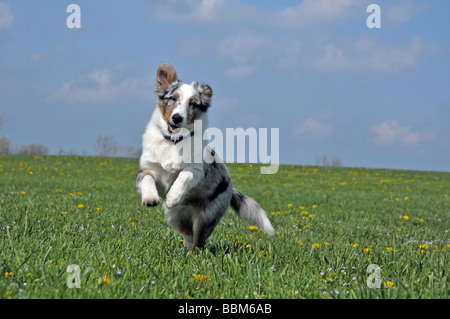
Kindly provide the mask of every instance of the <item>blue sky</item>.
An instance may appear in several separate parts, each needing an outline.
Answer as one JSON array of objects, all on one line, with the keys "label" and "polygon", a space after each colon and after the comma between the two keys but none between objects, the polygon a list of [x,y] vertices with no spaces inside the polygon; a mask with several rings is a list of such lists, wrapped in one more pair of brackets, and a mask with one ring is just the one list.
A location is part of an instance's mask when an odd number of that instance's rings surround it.
[{"label": "blue sky", "polygon": [[[339,157],[346,166],[450,171],[450,29],[448,19],[450,1],[388,0],[337,0],[269,1],[228,0],[178,1],[36,0],[0,0],[0,113],[6,120],[0,132],[16,146],[42,142],[53,154],[61,150],[93,154],[95,141],[99,135],[111,135],[124,147],[140,148],[142,134],[155,106],[155,71],[161,61],[172,63],[184,82],[199,81],[209,83],[214,92],[213,105],[210,110],[210,125],[221,129],[238,127],[280,128],[280,163],[313,165],[317,156]],[[381,7],[381,29],[368,29],[366,7],[373,2]],[[81,9],[81,29],[67,29],[67,5],[77,3]]]}]

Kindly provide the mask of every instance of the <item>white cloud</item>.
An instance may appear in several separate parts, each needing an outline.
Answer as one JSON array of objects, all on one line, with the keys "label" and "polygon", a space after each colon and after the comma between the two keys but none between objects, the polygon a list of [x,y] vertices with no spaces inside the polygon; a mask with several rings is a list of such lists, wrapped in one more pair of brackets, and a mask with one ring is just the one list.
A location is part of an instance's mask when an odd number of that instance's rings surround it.
[{"label": "white cloud", "polygon": [[[265,11],[258,4],[248,5],[238,0],[165,0],[152,3],[152,17],[164,20],[190,22],[231,26],[235,29],[249,30],[226,36],[222,40],[220,37],[201,42],[212,44],[219,54],[229,59],[234,64],[224,72],[225,76],[234,78],[245,77],[253,73],[255,69],[262,65],[262,61],[267,62],[265,66],[272,64],[281,68],[311,68],[325,72],[339,72],[343,71],[389,73],[398,73],[415,67],[422,56],[437,51],[437,43],[418,37],[398,43],[387,43],[375,37],[361,37],[357,39],[343,35],[338,37],[320,37],[321,30],[314,29],[315,35],[310,38],[299,38],[296,30],[321,25],[335,25],[342,21],[355,18],[361,19],[363,29],[367,15],[365,3],[359,0],[301,0],[298,5],[279,10]],[[402,23],[410,20],[417,12],[417,6],[408,1],[384,6],[382,18],[386,17],[387,24]],[[192,52],[197,55],[205,49],[194,43],[179,50],[180,54]],[[275,37],[261,30],[269,28],[294,30],[284,32],[282,37]]]},{"label": "white cloud", "polygon": [[238,98],[220,98],[215,97],[213,101],[213,107],[219,111],[225,113],[229,113],[234,112],[238,109],[239,105],[240,102]]},{"label": "white cloud", "polygon": [[224,72],[225,76],[232,78],[241,78],[250,75],[256,69],[255,65],[258,63],[262,56],[261,51],[268,45],[269,41],[264,35],[244,32],[239,34],[229,36],[219,43],[218,48],[219,53],[225,57],[229,58],[233,64],[233,66]]},{"label": "white cloud", "polygon": [[230,78],[242,78],[247,76],[251,74],[255,69],[255,67],[251,66],[237,66],[226,70],[224,73],[225,75],[226,76]]},{"label": "white cloud", "polygon": [[206,36],[205,38],[196,37],[198,38],[188,38],[184,40],[181,41],[177,48],[177,54],[178,54],[185,57],[191,57],[203,54],[207,49],[208,44]]},{"label": "white cloud", "polygon": [[219,52],[223,55],[230,58],[237,63],[245,63],[255,58],[264,46],[268,43],[268,39],[263,35],[259,34],[245,33],[240,33],[242,34],[233,35],[226,38],[219,44]]},{"label": "white cloud", "polygon": [[145,99],[151,98],[153,94],[153,84],[154,80],[150,78],[142,78],[126,77],[120,68],[114,69],[97,69],[84,76],[72,81],[67,82],[50,97],[49,100],[62,100],[72,104],[79,103],[114,103],[118,101],[132,98]]},{"label": "white cloud", "polygon": [[157,19],[173,21],[202,22],[228,24],[232,22],[247,20],[254,16],[255,10],[253,7],[244,5],[238,1],[224,0],[166,0],[162,1],[152,1],[151,6],[151,17]]},{"label": "white cloud", "polygon": [[294,136],[310,138],[324,138],[329,136],[334,132],[331,126],[327,124],[319,122],[308,117],[308,119],[304,121],[297,126],[292,129],[292,135]]},{"label": "white cloud", "polygon": [[347,18],[356,14],[360,11],[363,5],[360,0],[303,0],[298,6],[287,8],[277,12],[268,12],[258,9],[256,5],[246,5],[237,0],[166,0],[152,3],[151,16],[162,20],[216,23],[248,23],[249,21],[255,24],[266,24],[282,28],[300,28],[329,23],[341,19]]},{"label": "white cloud", "polygon": [[415,147],[419,145],[423,140],[432,139],[436,137],[435,133],[432,134],[417,132],[408,127],[401,126],[398,121],[393,119],[389,119],[379,124],[374,126],[369,130],[374,133],[375,133],[375,137],[372,141],[376,144],[382,146],[395,145],[407,147]]},{"label": "white cloud", "polygon": [[36,53],[36,54],[31,55],[29,59],[29,62],[32,63],[36,63],[40,61],[44,58],[44,55],[40,53]]},{"label": "white cloud", "polygon": [[315,68],[322,71],[340,71],[344,70],[357,71],[364,71],[387,72],[387,73],[398,72],[412,68],[416,66],[418,59],[427,53],[436,51],[437,46],[434,42],[426,41],[417,37],[405,44],[389,44],[376,42],[368,38],[361,38],[353,43],[342,44],[338,45],[332,44],[328,44],[318,49],[311,57],[311,65]]},{"label": "white cloud", "polygon": [[0,2],[0,29],[2,28],[6,28],[11,27],[14,21],[14,15],[8,5],[2,2]]},{"label": "white cloud", "polygon": [[285,28],[301,28],[314,25],[325,24],[332,22],[336,20],[346,18],[352,15],[355,11],[352,10],[355,8],[360,8],[362,4],[360,0],[303,0],[298,6],[285,9],[279,12],[272,14],[269,18],[270,22],[274,25]]},{"label": "white cloud", "polygon": [[407,22],[411,20],[420,10],[420,9],[417,3],[413,3],[410,1],[407,2],[397,3],[388,8],[385,15],[387,24],[392,25],[399,25]]}]

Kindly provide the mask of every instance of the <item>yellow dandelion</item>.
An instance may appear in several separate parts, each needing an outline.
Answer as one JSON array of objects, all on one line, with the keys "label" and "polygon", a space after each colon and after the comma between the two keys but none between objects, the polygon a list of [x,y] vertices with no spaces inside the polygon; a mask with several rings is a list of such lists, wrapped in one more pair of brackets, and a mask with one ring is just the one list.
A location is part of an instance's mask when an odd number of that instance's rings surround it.
[{"label": "yellow dandelion", "polygon": [[13,276],[13,273],[11,272],[5,272],[5,276],[8,277],[9,276]]},{"label": "yellow dandelion", "polygon": [[103,279],[103,283],[107,284],[108,286],[111,282],[111,279],[110,279],[105,276]]},{"label": "yellow dandelion", "polygon": [[63,190],[59,189],[58,188],[57,193],[62,193],[62,191]]},{"label": "yellow dandelion", "polygon": [[130,223],[132,227],[135,227],[135,222],[133,221]]},{"label": "yellow dandelion", "polygon": [[404,220],[409,220],[410,217],[406,215],[404,216],[403,217]]},{"label": "yellow dandelion", "polygon": [[317,215],[313,214],[308,215],[309,218],[313,218]]},{"label": "yellow dandelion", "polygon": [[386,283],[385,283],[387,287],[392,287],[394,284],[394,282],[390,281],[386,281]]},{"label": "yellow dandelion", "polygon": [[194,275],[198,281],[211,281],[211,278],[207,276],[203,275]]},{"label": "yellow dandelion", "polygon": [[312,205],[312,208],[317,208],[319,206],[315,205]]},{"label": "yellow dandelion", "polygon": [[404,199],[406,201],[410,199],[408,196],[405,196]]},{"label": "yellow dandelion", "polygon": [[322,246],[322,244],[318,243],[314,243],[313,246],[313,248],[318,249],[316,248],[321,248]]},{"label": "yellow dandelion", "polygon": [[61,212],[61,215],[66,215],[67,213],[68,212],[65,211]]},{"label": "yellow dandelion", "polygon": [[289,204],[286,206],[291,207],[293,206],[293,204]]},{"label": "yellow dandelion", "polygon": [[21,192],[22,195],[26,195],[26,192],[24,191]]},{"label": "yellow dandelion", "polygon": [[249,249],[252,247],[250,246],[252,245],[248,244],[247,243],[246,248],[250,248]]},{"label": "yellow dandelion", "polygon": [[99,211],[102,209],[99,207],[97,207],[96,210]]},{"label": "yellow dandelion", "polygon": [[82,208],[85,206],[82,204],[78,204],[77,207],[81,209]]},{"label": "yellow dandelion", "polygon": [[248,229],[253,230],[257,230],[258,228],[258,227],[253,225],[248,227],[250,228]]},{"label": "yellow dandelion", "polygon": [[76,193],[80,196],[83,194],[80,192]]},{"label": "yellow dandelion", "polygon": [[364,248],[364,251],[367,253],[371,253],[373,249],[369,248]]},{"label": "yellow dandelion", "polygon": [[354,248],[358,247],[358,244],[356,243],[351,246]]},{"label": "yellow dandelion", "polygon": [[325,245],[329,245],[329,243],[328,242],[324,242]]},{"label": "yellow dandelion", "polygon": [[389,251],[393,251],[393,248],[391,247],[386,247],[386,250]]}]

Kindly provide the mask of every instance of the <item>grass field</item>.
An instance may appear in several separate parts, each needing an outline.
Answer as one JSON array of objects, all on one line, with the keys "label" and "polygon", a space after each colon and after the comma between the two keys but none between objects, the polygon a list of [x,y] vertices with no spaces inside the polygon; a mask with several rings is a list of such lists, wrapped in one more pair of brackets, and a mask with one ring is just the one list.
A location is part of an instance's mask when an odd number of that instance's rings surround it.
[{"label": "grass field", "polygon": [[[276,175],[259,175],[259,166],[247,164],[228,164],[235,188],[257,200],[266,210],[277,232],[273,238],[238,219],[231,211],[218,226],[203,251],[185,252],[180,237],[165,222],[161,206],[150,210],[142,206],[134,184],[139,160],[115,158],[36,156],[0,156],[0,298],[290,298],[449,298],[450,204],[450,173],[354,168],[337,168],[302,166],[281,166]],[[79,266],[80,288],[69,288],[75,281],[67,269],[72,263]],[[379,288],[373,288],[375,273],[367,272],[368,265],[376,264],[381,272]]]}]

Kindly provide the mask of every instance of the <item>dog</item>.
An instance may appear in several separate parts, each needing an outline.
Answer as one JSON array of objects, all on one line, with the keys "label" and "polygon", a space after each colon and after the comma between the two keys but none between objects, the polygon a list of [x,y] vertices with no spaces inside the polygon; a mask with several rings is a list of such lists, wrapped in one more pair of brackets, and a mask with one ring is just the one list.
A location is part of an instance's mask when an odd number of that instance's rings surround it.
[{"label": "dog", "polygon": [[[211,87],[204,83],[193,82],[189,84],[183,83],[171,65],[163,61],[157,69],[156,86],[157,104],[142,138],[142,154],[139,161],[139,171],[136,177],[136,186],[142,197],[142,206],[155,207],[163,201],[163,208],[166,219],[173,229],[183,236],[183,245],[189,250],[202,249],[215,228],[231,207],[240,218],[258,227],[270,235],[274,235],[275,231],[265,212],[256,201],[233,188],[229,172],[219,155],[205,143],[202,137],[207,126],[207,112],[210,107],[213,93]],[[191,151],[190,160],[180,161],[180,149]],[[194,124],[201,120],[201,128]],[[200,138],[200,142],[196,143],[192,140]],[[193,161],[200,156],[201,161]]]}]

